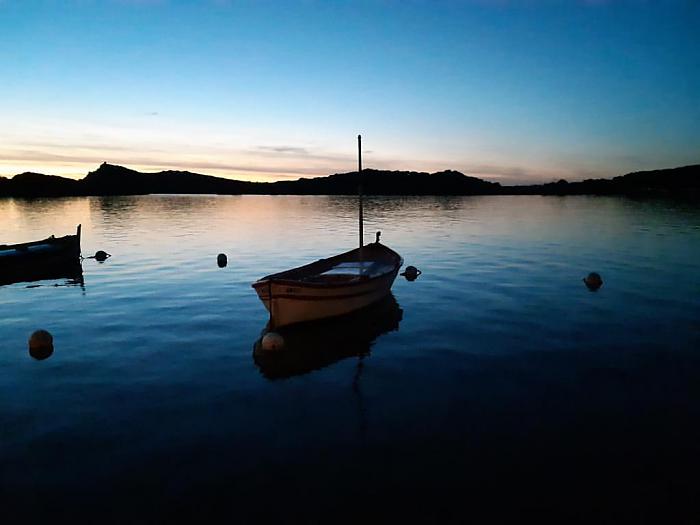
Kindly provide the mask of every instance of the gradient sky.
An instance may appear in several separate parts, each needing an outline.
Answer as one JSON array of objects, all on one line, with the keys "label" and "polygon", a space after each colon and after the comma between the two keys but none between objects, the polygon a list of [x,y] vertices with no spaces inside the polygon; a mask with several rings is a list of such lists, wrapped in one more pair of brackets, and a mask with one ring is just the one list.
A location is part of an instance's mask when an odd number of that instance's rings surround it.
[{"label": "gradient sky", "polygon": [[288,1],[68,0],[64,1],[0,0],[0,176],[32,171],[80,177],[103,161],[148,171],[175,168],[248,180],[266,180],[322,175],[355,169],[356,133],[363,133],[366,167],[435,171],[449,168],[507,184],[618,175],[630,171],[700,163],[700,1],[454,1]]}]

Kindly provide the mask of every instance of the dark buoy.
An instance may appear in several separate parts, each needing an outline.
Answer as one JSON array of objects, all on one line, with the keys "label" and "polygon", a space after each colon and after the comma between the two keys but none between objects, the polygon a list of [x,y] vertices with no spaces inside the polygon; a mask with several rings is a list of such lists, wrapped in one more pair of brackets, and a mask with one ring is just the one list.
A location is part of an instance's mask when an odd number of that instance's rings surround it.
[{"label": "dark buoy", "polygon": [[596,291],[603,285],[603,281],[600,275],[595,272],[591,272],[587,277],[583,278],[583,281],[587,287],[591,291]]},{"label": "dark buoy", "polygon": [[422,272],[414,266],[407,266],[404,272],[400,274],[400,275],[405,277],[407,281],[411,282],[416,280],[417,278]]},{"label": "dark buoy", "polygon": [[53,345],[53,337],[47,330],[38,330],[31,334],[28,343],[30,356],[38,360],[42,360],[51,356],[54,350]]},{"label": "dark buoy", "polygon": [[227,266],[227,257],[225,254],[221,253],[217,255],[217,264],[219,268],[223,268]]},{"label": "dark buoy", "polygon": [[111,257],[111,255],[104,251],[100,250],[95,253],[94,258],[99,262],[104,262],[107,258]]}]

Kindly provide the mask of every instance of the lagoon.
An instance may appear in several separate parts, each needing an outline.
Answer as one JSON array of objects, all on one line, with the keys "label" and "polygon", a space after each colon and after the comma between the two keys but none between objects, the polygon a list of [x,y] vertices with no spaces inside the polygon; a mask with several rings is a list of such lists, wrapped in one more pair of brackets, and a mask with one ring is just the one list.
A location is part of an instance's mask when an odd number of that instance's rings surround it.
[{"label": "lagoon", "polygon": [[[381,229],[382,241],[424,272],[415,283],[398,278],[390,302],[368,316],[313,329],[300,336],[296,352],[272,361],[257,359],[252,350],[267,322],[267,313],[250,286],[259,277],[356,247],[356,198],[339,196],[206,196],[152,195],[34,200],[0,199],[0,242],[6,244],[71,233],[82,223],[84,256],[103,249],[113,255],[104,263],[85,259],[82,283],[58,280],[0,286],[0,502],[6,515],[37,521],[70,517],[121,522],[155,522],[223,516],[235,521],[321,522],[384,518],[398,521],[459,522],[484,516],[492,521],[530,516],[581,521],[654,521],[667,516],[696,517],[700,458],[700,205],[680,201],[577,196],[369,197],[365,204],[366,240]],[[35,360],[27,352],[27,337],[40,327],[53,333],[55,350],[48,359]],[[591,270],[602,274],[604,287],[591,293],[581,281]],[[228,267],[217,268],[216,255],[227,253]]]}]

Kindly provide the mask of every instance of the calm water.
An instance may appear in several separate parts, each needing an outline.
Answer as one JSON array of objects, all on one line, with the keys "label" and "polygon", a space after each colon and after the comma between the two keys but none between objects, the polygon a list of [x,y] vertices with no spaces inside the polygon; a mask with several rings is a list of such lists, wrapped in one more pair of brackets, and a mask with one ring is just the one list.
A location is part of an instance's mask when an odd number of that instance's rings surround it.
[{"label": "calm water", "polygon": [[[146,196],[35,201],[0,200],[0,243],[11,243],[70,233],[82,222],[84,254],[105,250],[114,256],[103,264],[85,259],[83,286],[62,279],[0,286],[0,499],[3,514],[36,521],[72,517],[118,523],[199,520],[222,514],[235,521],[331,522],[383,519],[428,522],[461,522],[477,516],[490,522],[534,516],[581,521],[649,523],[672,514],[682,523],[700,520],[700,225],[700,206],[662,201],[574,197],[378,198],[367,203],[366,238],[381,229],[383,241],[424,272],[416,282],[396,280],[392,298],[369,315],[293,334],[289,352],[270,360],[254,356],[253,347],[268,319],[250,284],[260,276],[352,248],[356,245],[355,199],[342,197],[194,196]],[[27,352],[27,337],[40,327],[54,334],[55,354],[36,361]],[[590,271],[600,271],[606,284],[597,292],[589,292],[580,280]],[[229,267],[218,269],[215,258],[220,251],[229,255]]]}]

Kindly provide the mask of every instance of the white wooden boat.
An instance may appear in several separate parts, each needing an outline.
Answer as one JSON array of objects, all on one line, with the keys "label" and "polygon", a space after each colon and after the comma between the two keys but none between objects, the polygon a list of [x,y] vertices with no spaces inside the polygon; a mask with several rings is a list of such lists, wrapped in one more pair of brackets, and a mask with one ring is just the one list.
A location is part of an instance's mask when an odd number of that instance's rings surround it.
[{"label": "white wooden boat", "polygon": [[[389,292],[403,261],[400,255],[379,242],[379,232],[374,243],[363,245],[363,222],[362,189],[360,183],[359,194],[359,248],[299,267],[266,276],[251,284],[270,314],[270,329],[288,325],[342,315],[361,309],[385,297]],[[362,175],[361,158],[361,137],[358,135],[359,174]]]},{"label": "white wooden boat", "polygon": [[377,241],[351,251],[296,268],[264,277],[252,285],[261,300],[270,313],[271,326],[275,328],[301,322],[314,320],[346,314],[365,307],[385,297],[389,292],[403,261],[400,255]]}]

